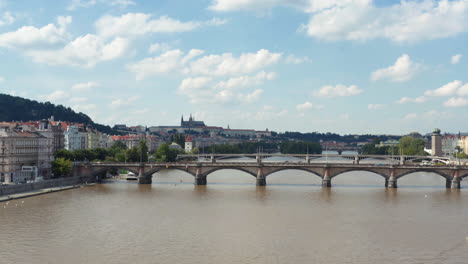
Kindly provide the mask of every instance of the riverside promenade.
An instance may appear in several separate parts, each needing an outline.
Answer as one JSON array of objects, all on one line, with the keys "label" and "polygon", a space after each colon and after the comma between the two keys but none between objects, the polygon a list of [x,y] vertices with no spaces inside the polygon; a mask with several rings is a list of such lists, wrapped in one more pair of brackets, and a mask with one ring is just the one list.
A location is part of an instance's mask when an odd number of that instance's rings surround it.
[{"label": "riverside promenade", "polygon": [[83,185],[96,182],[96,177],[88,175],[86,176],[65,178],[46,180],[30,183],[21,184],[5,185],[0,185],[0,202],[28,197],[42,194],[78,188]]}]

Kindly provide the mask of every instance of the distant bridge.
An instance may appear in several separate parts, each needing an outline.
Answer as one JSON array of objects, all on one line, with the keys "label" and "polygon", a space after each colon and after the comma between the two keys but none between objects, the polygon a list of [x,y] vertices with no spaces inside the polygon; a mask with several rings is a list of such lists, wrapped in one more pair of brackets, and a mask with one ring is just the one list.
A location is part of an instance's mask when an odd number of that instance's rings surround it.
[{"label": "distant bridge", "polygon": [[[267,182],[267,177],[272,174],[280,171],[289,170],[299,170],[308,172],[321,178],[323,187],[331,187],[333,178],[343,173],[355,171],[367,171],[384,178],[385,182],[385,187],[392,188],[397,188],[397,182],[400,178],[413,173],[420,172],[434,173],[446,179],[446,188],[460,188],[460,183],[463,178],[468,177],[468,166],[455,166],[451,165],[437,166],[422,166],[405,164],[406,158],[411,156],[406,156],[402,158],[403,164],[391,164],[323,163],[297,162],[263,162],[261,158],[257,158],[257,160],[252,162],[220,162],[216,162],[185,161],[170,163],[106,163],[102,162],[80,163],[76,163],[73,170],[74,176],[97,175],[111,169],[124,169],[132,172],[139,176],[139,184],[151,184],[153,174],[163,170],[178,170],[186,172],[193,176],[196,185],[206,185],[208,175],[216,171],[227,169],[242,171],[256,178],[256,182],[258,186],[265,186]],[[186,154],[184,158],[189,158]],[[385,159],[381,155],[380,158]]]}]

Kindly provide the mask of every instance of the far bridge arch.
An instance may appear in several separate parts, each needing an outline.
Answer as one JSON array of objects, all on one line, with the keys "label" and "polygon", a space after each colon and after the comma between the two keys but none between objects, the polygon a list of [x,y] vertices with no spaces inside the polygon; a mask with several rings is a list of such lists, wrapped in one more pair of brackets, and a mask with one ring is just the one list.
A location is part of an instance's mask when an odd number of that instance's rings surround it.
[{"label": "far bridge arch", "polygon": [[257,176],[258,169],[256,167],[254,168],[248,168],[236,167],[232,166],[234,167],[217,167],[213,168],[203,169],[201,173],[204,177],[206,177],[213,173],[217,171],[224,170],[232,170],[241,171],[246,173],[254,177],[258,177]]},{"label": "far bridge arch", "polygon": [[278,168],[274,168],[264,172],[263,176],[266,178],[269,176],[270,176],[275,173],[283,171],[294,170],[304,171],[316,176],[320,178],[323,178],[322,171],[323,173],[323,168],[316,168],[318,169],[299,167],[282,167]]},{"label": "far bridge arch", "polygon": [[342,169],[338,168],[332,168],[330,171],[330,178],[332,179],[342,174],[349,172],[369,172],[377,176],[380,176],[384,178],[384,179],[388,179],[390,174],[390,169],[386,168],[389,172],[387,173],[384,172],[385,169],[383,168],[346,168]]},{"label": "far bridge arch", "polygon": [[137,176],[139,175],[139,171],[138,168],[129,167],[121,166],[123,167],[107,166],[105,167],[94,167],[92,171],[92,176],[95,176],[101,174],[110,170],[125,170],[133,173]]},{"label": "far bridge arch", "polygon": [[452,175],[449,173],[436,170],[435,170],[415,169],[414,170],[410,170],[396,175],[396,179],[400,179],[401,178],[412,174],[421,172],[424,173],[431,173],[437,175],[446,179],[446,180],[450,180],[452,179]]},{"label": "far bridge arch", "polygon": [[153,169],[146,172],[144,176],[147,177],[151,177],[156,173],[162,171],[167,171],[176,170],[184,172],[194,177],[196,176],[195,172],[191,171],[189,168],[173,167],[157,167]]}]

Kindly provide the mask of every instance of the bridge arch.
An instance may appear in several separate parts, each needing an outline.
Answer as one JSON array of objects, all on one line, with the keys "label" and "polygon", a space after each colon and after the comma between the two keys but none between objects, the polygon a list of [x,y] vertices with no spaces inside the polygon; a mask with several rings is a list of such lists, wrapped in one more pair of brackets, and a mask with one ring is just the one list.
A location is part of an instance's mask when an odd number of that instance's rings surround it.
[{"label": "bridge arch", "polygon": [[139,172],[137,168],[126,167],[124,166],[121,167],[107,166],[105,167],[99,167],[92,170],[92,176],[95,176],[107,171],[114,169],[119,170],[125,170],[133,173],[138,176]]},{"label": "bridge arch", "polygon": [[405,176],[416,173],[421,172],[427,173],[431,173],[442,177],[448,180],[451,180],[452,178],[452,176],[448,174],[437,170],[433,170],[429,171],[422,169],[415,169],[403,173],[396,176],[397,179],[399,179]]},{"label": "bridge arch", "polygon": [[211,168],[202,172],[202,174],[206,177],[211,174],[217,171],[224,170],[235,170],[244,172],[254,177],[257,177],[257,173],[255,168],[255,171],[252,171],[248,169],[239,167],[220,167],[218,168]]},{"label": "bridge arch", "polygon": [[283,171],[290,170],[298,170],[307,172],[312,174],[320,178],[324,178],[323,177],[320,172],[315,171],[310,169],[308,169],[301,167],[284,167],[282,168],[272,169],[272,170],[265,173],[264,176],[265,178],[272,175],[272,174]]},{"label": "bridge arch", "polygon": [[166,168],[162,167],[158,167],[158,168],[153,169],[145,173],[145,176],[148,177],[152,177],[153,175],[154,174],[158,172],[167,170],[168,171],[172,170],[176,170],[184,172],[194,177],[195,177],[195,173],[187,169],[180,168],[176,167],[172,167]]},{"label": "bridge arch", "polygon": [[369,172],[376,175],[383,177],[384,179],[388,179],[389,175],[388,175],[383,172],[382,171],[370,168],[348,168],[350,169],[345,169],[337,170],[333,171],[333,168],[330,177],[332,179],[345,173],[350,172],[357,172],[361,171],[362,172]]}]

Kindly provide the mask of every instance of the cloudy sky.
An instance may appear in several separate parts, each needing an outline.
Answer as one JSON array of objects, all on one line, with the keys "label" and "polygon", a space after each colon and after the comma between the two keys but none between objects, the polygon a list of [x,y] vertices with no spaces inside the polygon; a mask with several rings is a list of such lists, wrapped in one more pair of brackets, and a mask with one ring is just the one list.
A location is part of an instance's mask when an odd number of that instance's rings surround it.
[{"label": "cloudy sky", "polygon": [[405,1],[377,0],[163,0],[154,1],[132,0],[70,0],[58,1],[0,0],[0,92],[65,105],[89,115],[97,122],[112,125],[118,123],[150,125],[177,125],[181,115],[193,114],[210,125],[283,131],[400,134],[416,131],[427,133],[437,126],[444,132],[468,132],[468,0],[409,0]]}]

